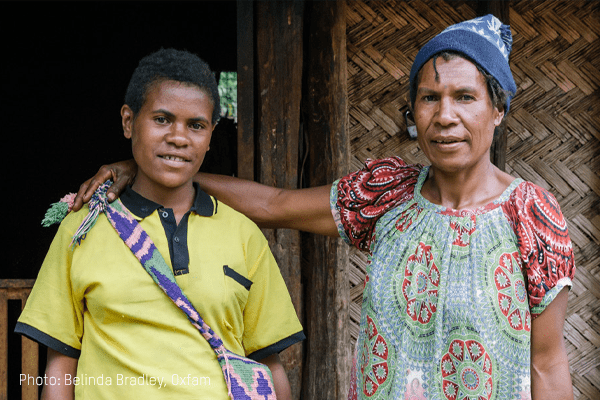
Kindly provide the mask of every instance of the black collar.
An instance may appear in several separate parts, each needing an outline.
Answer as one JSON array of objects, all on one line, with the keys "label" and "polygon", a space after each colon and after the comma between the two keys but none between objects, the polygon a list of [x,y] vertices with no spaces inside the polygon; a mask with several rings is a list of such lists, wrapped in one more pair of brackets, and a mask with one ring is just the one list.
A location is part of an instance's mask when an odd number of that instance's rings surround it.
[{"label": "black collar", "polygon": [[[120,198],[122,202],[133,214],[142,219],[147,217],[158,209],[164,208],[163,206],[143,197],[128,186],[125,191],[121,194]],[[213,202],[211,196],[202,191],[197,183],[193,183],[196,195],[192,206],[190,210],[201,216],[210,217],[217,213],[217,201]]]}]

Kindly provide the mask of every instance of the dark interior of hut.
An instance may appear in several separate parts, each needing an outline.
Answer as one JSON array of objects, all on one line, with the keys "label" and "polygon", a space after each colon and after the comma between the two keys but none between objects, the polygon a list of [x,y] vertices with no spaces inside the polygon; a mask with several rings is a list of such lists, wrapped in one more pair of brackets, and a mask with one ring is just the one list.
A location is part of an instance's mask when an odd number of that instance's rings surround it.
[{"label": "dark interior of hut", "polygon": [[[120,112],[127,83],[140,58],[162,47],[172,47],[192,51],[205,60],[215,72],[236,71],[236,2],[210,2],[201,3],[121,2],[100,2],[80,3],[64,2],[14,3],[13,24],[1,26],[4,39],[3,86],[4,109],[10,111],[4,125],[6,153],[3,208],[8,219],[6,226],[11,232],[7,235],[8,258],[0,270],[0,278],[34,278],[56,228],[41,229],[40,222],[49,204],[58,200],[67,192],[76,191],[84,180],[92,176],[102,164],[131,157],[130,143],[122,135]],[[228,173],[232,166],[214,158],[232,151],[214,143],[203,168]],[[217,131],[212,140],[222,139]],[[224,120],[221,128],[228,124]]]}]

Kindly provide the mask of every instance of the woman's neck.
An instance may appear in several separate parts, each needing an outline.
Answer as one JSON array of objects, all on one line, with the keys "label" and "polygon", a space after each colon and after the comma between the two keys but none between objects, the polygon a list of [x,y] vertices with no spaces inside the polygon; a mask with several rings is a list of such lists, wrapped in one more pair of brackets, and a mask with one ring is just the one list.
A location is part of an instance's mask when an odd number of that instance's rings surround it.
[{"label": "woman's neck", "polygon": [[476,169],[453,172],[446,172],[431,166],[427,177],[421,190],[421,195],[432,203],[456,210],[473,209],[484,206],[497,199],[515,178],[500,170],[490,162]]}]

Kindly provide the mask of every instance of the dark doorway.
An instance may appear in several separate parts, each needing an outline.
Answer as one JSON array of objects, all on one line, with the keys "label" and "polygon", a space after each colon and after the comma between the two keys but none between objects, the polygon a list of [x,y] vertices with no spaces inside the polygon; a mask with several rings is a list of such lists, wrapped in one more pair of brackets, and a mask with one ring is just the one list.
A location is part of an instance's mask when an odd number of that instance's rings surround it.
[{"label": "dark doorway", "polygon": [[[123,138],[119,113],[127,83],[140,58],[162,47],[172,47],[192,51],[208,62],[215,72],[236,71],[236,1],[207,1],[203,2],[15,2],[2,4],[4,19],[1,29],[3,38],[2,77],[3,110],[8,112],[4,119],[4,174],[3,207],[5,218],[8,258],[0,270],[0,278],[35,278],[56,228],[40,228],[40,222],[47,207],[68,192],[77,190],[80,183],[94,174],[100,165],[131,157],[129,142]],[[223,151],[214,141],[212,149]]]}]

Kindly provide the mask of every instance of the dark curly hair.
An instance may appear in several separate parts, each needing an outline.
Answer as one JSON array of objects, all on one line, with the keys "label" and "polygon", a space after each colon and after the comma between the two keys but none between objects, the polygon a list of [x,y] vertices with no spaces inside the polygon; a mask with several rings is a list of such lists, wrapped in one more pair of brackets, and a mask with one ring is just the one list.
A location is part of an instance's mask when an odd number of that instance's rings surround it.
[{"label": "dark curly hair", "polygon": [[187,83],[195,86],[206,93],[211,99],[213,106],[212,123],[215,124],[220,119],[220,99],[216,80],[214,74],[206,63],[194,54],[187,51],[172,49],[161,49],[148,55],[141,59],[131,78],[126,91],[124,102],[137,114],[146,100],[147,91],[154,83],[166,80],[170,80]]}]

